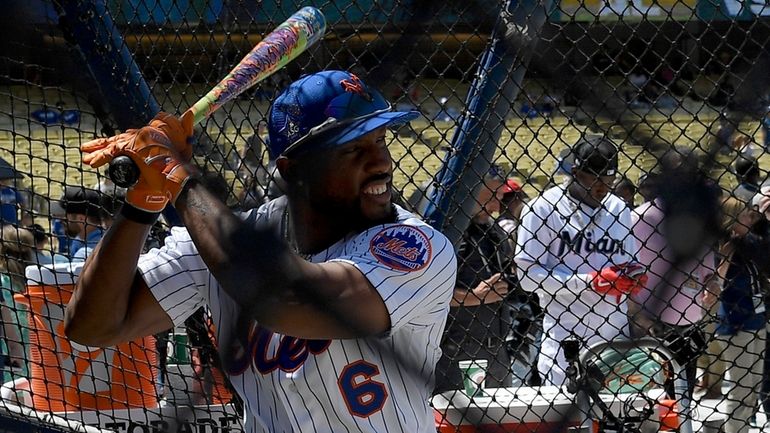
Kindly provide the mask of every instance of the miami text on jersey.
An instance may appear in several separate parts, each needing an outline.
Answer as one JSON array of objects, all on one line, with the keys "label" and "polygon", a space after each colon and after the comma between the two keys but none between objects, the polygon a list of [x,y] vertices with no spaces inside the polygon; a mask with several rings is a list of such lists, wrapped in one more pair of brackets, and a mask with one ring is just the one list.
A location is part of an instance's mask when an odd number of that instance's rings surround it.
[{"label": "miami text on jersey", "polygon": [[609,256],[610,255],[623,252],[623,246],[621,241],[612,238],[608,236],[603,236],[598,239],[594,240],[592,231],[581,231],[576,233],[574,237],[567,230],[563,230],[559,235],[559,245],[557,255],[561,256],[566,252],[571,250],[575,253],[580,254],[595,252],[601,253]]}]

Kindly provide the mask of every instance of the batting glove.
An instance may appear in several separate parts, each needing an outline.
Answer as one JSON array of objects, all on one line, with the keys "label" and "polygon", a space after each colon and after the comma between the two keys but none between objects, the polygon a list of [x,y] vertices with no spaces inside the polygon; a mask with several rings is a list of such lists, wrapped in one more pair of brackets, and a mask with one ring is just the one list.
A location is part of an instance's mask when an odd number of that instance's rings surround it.
[{"label": "batting glove", "polygon": [[648,279],[643,266],[633,263],[625,263],[618,265],[614,265],[597,272],[593,272],[589,274],[589,279],[593,290],[605,296],[615,296],[618,302],[622,295],[631,295],[635,294],[645,286]]},{"label": "batting glove", "polygon": [[95,168],[106,164],[118,155],[127,155],[139,167],[140,175],[138,182],[127,191],[126,202],[135,207],[144,211],[154,213],[161,212],[169,201],[173,204],[185,184],[192,174],[191,170],[185,163],[190,160],[192,153],[191,139],[192,133],[192,123],[184,125],[173,116],[161,112],[148,126],[138,129],[132,129],[112,137],[93,140],[82,144],[83,162]]}]

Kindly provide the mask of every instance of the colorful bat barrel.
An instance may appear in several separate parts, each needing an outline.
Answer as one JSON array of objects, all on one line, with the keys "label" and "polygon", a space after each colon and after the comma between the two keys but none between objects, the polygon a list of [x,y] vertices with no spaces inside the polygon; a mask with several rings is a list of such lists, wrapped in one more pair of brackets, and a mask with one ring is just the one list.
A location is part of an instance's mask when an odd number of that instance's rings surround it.
[{"label": "colorful bat barrel", "polygon": [[197,124],[224,104],[267,77],[291,61],[323,37],[326,29],[326,21],[324,16],[318,9],[309,6],[301,9],[295,13],[262,40],[231,70],[229,74],[202,98],[186,111],[185,116],[193,115],[193,124]]}]

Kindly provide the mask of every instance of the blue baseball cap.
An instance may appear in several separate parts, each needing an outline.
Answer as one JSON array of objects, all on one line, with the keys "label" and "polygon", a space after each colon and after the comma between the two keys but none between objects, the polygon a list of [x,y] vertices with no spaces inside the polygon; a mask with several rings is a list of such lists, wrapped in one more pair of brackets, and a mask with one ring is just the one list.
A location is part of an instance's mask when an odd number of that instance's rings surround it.
[{"label": "blue baseball cap", "polygon": [[404,112],[392,111],[391,105],[378,91],[369,87],[355,75],[345,71],[330,70],[307,75],[289,85],[276,99],[272,104],[268,118],[268,149],[272,159],[293,153],[299,149],[314,149],[340,146],[384,126],[394,127],[409,122],[420,115],[415,111]]}]

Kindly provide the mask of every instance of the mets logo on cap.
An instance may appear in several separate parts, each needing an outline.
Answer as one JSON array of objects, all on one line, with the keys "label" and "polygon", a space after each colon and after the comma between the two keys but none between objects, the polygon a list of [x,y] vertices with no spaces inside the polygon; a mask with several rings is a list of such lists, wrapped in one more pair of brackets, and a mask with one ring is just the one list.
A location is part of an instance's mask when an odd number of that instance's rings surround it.
[{"label": "mets logo on cap", "polygon": [[394,225],[386,228],[377,233],[370,242],[370,252],[378,261],[394,269],[409,272],[420,270],[427,265],[431,258],[431,245],[426,235],[416,227],[404,225]]}]

